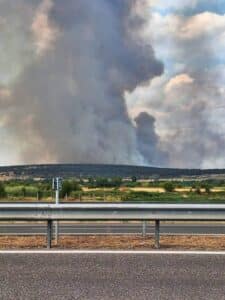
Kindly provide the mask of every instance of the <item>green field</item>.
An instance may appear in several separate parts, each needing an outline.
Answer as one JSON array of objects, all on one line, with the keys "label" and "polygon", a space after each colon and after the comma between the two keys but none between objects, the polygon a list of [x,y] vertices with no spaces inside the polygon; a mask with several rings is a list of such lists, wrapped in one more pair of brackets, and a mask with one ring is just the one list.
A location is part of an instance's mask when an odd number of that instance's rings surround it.
[{"label": "green field", "polygon": [[[140,202],[163,203],[225,203],[225,181],[185,181],[181,182],[171,181],[158,181],[154,182],[144,181],[139,181],[134,178],[130,181],[116,177],[114,178],[100,178],[72,179],[64,180],[62,190],[60,194],[61,201],[80,202],[92,201],[121,202]],[[38,181],[30,180],[11,180],[0,183],[0,201],[20,202],[21,201],[54,201],[54,191],[52,191],[51,180]]]}]

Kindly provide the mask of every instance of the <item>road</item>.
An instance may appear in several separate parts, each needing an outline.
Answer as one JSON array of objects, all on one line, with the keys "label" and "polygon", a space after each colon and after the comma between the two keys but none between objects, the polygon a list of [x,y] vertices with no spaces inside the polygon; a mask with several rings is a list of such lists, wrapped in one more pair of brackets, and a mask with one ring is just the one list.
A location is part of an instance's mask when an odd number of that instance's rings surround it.
[{"label": "road", "polygon": [[200,299],[221,300],[225,299],[225,273],[224,269],[225,261],[225,255],[199,255],[151,254],[117,254],[0,254],[0,296],[1,300],[17,300],[47,299],[62,300],[67,299],[106,300],[115,299],[119,300],[128,299],[144,299],[158,299],[162,300],[167,299],[179,300],[192,299]]},{"label": "road", "polygon": [[[109,224],[105,223],[82,223],[70,224],[60,224],[60,234],[71,235],[78,234],[76,235],[89,234],[142,234],[142,223],[113,223]],[[225,234],[225,224],[201,224],[191,223],[169,224],[162,224],[160,230],[162,235],[165,234]],[[22,223],[16,224],[0,224],[0,235],[33,235],[31,234],[41,235],[46,234],[46,224]],[[154,228],[153,224],[148,224],[146,229],[147,234],[154,234]]]}]

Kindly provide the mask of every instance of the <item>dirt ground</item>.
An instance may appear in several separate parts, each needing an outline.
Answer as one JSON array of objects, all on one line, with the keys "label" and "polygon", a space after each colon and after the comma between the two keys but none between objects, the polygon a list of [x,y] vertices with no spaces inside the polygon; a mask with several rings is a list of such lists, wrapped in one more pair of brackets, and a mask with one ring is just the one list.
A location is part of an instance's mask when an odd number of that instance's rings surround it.
[{"label": "dirt ground", "polygon": [[[140,236],[116,236],[60,236],[58,246],[56,246],[53,240],[53,248],[68,249],[110,249],[117,250],[121,249],[132,250],[132,249],[139,250],[145,249],[146,250],[154,249],[154,240],[152,236],[148,236],[144,238]],[[170,249],[197,250],[225,250],[225,236],[162,236],[160,239],[160,245],[161,249]],[[46,248],[46,237],[42,236],[24,236],[20,237],[10,236],[0,236],[0,249],[39,249]]]}]

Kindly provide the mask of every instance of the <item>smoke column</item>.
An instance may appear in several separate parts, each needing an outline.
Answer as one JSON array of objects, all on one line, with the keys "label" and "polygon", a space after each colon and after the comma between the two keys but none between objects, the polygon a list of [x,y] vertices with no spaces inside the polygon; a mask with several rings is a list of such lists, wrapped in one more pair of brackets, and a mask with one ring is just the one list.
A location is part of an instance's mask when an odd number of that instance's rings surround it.
[{"label": "smoke column", "polygon": [[[162,74],[163,66],[155,57],[154,52],[151,46],[143,43],[140,39],[139,32],[146,21],[140,12],[145,10],[145,1],[123,0],[74,0],[68,1],[54,0],[17,0],[15,5],[15,1],[9,0],[2,0],[0,4],[0,22],[2,30],[0,40],[7,43],[10,35],[13,41],[12,49],[4,55],[9,67],[13,63],[12,72],[6,72],[8,78],[0,78],[1,129],[7,132],[8,139],[12,139],[14,146],[18,152],[20,161],[28,163],[58,162],[143,164],[160,163],[154,152],[157,151],[158,138],[154,132],[154,120],[149,116],[143,115],[145,121],[141,122],[141,115],[135,124],[129,119],[124,99],[125,90],[132,91],[140,84],[150,80],[154,77]],[[146,123],[149,128],[149,134],[144,134],[148,129],[138,128]],[[143,137],[147,136],[149,146],[143,142]]]}]

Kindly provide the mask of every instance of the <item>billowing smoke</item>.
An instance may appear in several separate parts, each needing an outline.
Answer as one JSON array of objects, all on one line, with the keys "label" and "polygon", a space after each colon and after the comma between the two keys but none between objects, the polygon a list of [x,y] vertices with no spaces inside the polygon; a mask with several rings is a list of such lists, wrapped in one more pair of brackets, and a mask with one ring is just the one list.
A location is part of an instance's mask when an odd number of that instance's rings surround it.
[{"label": "billowing smoke", "polygon": [[159,137],[156,133],[155,128],[155,118],[147,113],[145,112],[141,112],[135,119],[135,120],[137,127],[137,133],[139,148],[141,153],[147,160],[148,164],[153,165],[162,165],[167,162],[167,156],[165,152],[164,154],[160,147],[160,141]]},{"label": "billowing smoke", "polygon": [[[164,73],[151,81],[147,86],[138,87],[133,93],[127,93],[127,100],[129,113],[134,119],[140,111],[145,111],[151,114],[155,119],[155,130],[160,139],[160,148],[168,154],[168,161],[161,160],[161,166],[197,168],[225,168],[225,158],[224,154],[225,142],[225,107],[224,103],[225,95],[225,62],[224,58],[225,44],[225,14],[206,11],[202,11],[201,0],[196,1],[187,1],[184,6],[182,1],[173,1],[168,6],[174,6],[178,9],[163,14],[159,10],[152,14],[144,33],[146,41],[150,38],[159,58],[163,60],[165,67]],[[167,1],[160,1],[160,7],[167,10]],[[211,2],[206,0],[205,8],[210,8]],[[191,9],[188,13],[185,9],[186,5]]]},{"label": "billowing smoke", "polygon": [[153,163],[159,163],[159,157],[155,154],[159,140],[154,131],[154,120],[144,114],[136,119],[136,126],[130,121],[124,99],[124,94],[126,90],[132,91],[138,85],[162,74],[163,68],[162,64],[156,59],[152,47],[140,41],[139,32],[144,25],[145,19],[140,13],[140,5],[145,5],[145,1],[135,0],[73,0],[69,1],[55,0],[17,0],[15,5],[15,0],[1,0],[0,5],[0,23],[3,29],[0,35],[0,42],[5,41],[11,37],[13,42],[9,51],[5,49],[5,59],[14,64],[11,71],[7,73],[8,78],[0,78],[1,127],[7,132],[9,139],[13,138],[15,147],[19,154],[21,162],[32,163],[39,162],[120,163],[138,164]]}]

